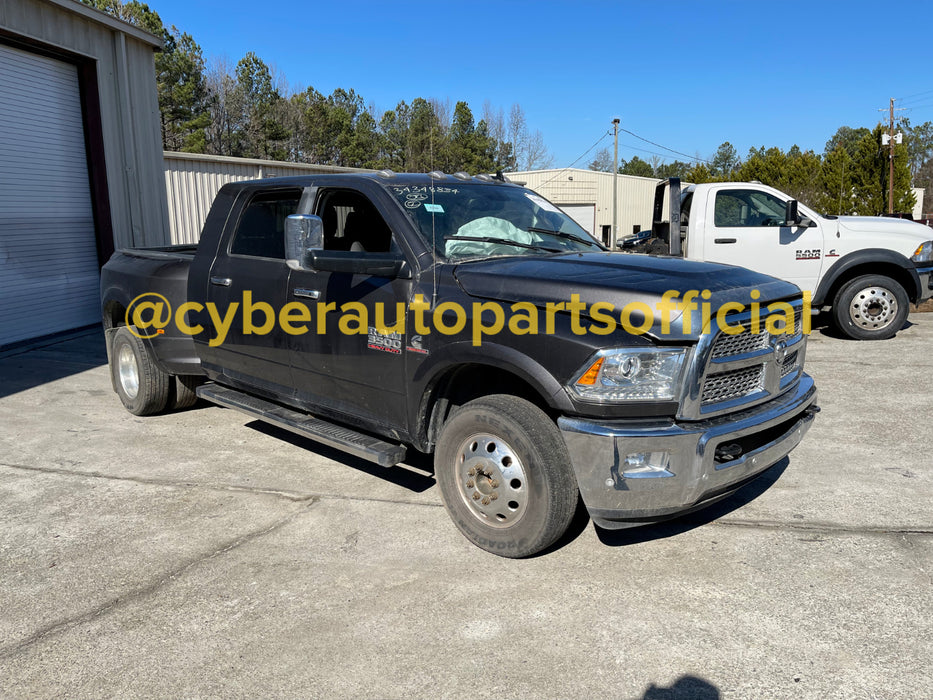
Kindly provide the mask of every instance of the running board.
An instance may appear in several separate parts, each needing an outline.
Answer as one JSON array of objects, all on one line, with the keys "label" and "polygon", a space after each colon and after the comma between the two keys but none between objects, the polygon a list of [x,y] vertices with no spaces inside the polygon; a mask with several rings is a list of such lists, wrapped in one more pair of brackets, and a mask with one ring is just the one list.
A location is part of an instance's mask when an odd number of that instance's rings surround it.
[{"label": "running board", "polygon": [[339,426],[306,414],[234,389],[210,383],[199,386],[196,393],[199,397],[216,404],[239,411],[265,422],[275,425],[323,444],[346,452],[384,467],[393,466],[403,461],[406,455],[406,448],[402,445],[389,443],[346,427]]}]

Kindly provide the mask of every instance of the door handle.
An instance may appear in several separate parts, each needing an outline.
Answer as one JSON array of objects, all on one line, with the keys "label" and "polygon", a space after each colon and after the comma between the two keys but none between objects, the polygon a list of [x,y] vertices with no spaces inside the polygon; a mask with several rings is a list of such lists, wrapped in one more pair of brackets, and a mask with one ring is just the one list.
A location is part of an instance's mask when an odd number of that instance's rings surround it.
[{"label": "door handle", "polygon": [[210,283],[216,285],[229,287],[232,283],[232,279],[227,277],[210,276]]},{"label": "door handle", "polygon": [[293,293],[293,296],[300,297],[309,298],[313,300],[319,299],[321,295],[320,291],[316,290],[300,288],[296,288]]},{"label": "door handle", "polygon": [[713,243],[720,244],[733,244],[737,242],[737,239],[733,238],[715,238]]}]

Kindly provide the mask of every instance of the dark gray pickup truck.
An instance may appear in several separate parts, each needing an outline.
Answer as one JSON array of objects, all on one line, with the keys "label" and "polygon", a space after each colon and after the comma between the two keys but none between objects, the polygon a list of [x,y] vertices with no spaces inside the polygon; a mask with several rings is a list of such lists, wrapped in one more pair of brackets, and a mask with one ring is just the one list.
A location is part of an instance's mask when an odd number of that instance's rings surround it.
[{"label": "dark gray pickup truck", "polygon": [[737,267],[609,252],[556,207],[530,190],[491,176],[383,173],[310,176],[228,184],[218,193],[197,246],[120,250],[103,268],[101,285],[102,309],[114,389],[128,410],[139,415],[186,407],[200,396],[388,467],[404,461],[407,448],[434,454],[435,475],[446,507],[459,529],[476,545],[501,556],[520,557],[540,552],[562,538],[581,500],[596,524],[607,529],[656,522],[718,501],[780,461],[799,443],[817,413],[815,384],[803,370],[809,315],[796,286]]}]

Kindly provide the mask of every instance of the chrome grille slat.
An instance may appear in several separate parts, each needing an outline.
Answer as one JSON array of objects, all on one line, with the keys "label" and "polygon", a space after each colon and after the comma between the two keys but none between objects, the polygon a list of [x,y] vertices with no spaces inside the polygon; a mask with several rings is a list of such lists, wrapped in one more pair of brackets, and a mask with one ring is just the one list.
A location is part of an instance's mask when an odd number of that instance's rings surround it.
[{"label": "chrome grille slat", "polygon": [[[767,348],[770,342],[770,334],[766,329],[766,320],[762,319],[758,334],[753,334],[747,326],[745,331],[736,335],[731,335],[720,333],[714,344],[711,356],[713,360],[719,360],[728,357],[753,352]],[[796,309],[794,316],[794,328],[792,333],[786,337],[794,337],[802,331],[802,310]]]},{"label": "chrome grille slat", "polygon": [[716,373],[708,375],[703,389],[702,404],[707,405],[737,399],[755,393],[763,388],[764,364]]},{"label": "chrome grille slat", "polygon": [[781,366],[781,377],[782,379],[791,374],[796,367],[798,352],[796,351],[787,356]]},{"label": "chrome grille slat", "polygon": [[714,345],[712,356],[714,360],[741,354],[757,351],[768,347],[769,335],[766,331],[755,335],[746,331],[737,335],[721,334]]}]

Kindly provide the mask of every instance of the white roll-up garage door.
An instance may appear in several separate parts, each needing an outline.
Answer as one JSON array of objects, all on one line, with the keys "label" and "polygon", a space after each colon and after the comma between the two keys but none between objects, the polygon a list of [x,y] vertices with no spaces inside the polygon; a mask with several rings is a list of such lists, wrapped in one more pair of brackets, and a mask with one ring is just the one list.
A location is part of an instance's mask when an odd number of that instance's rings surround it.
[{"label": "white roll-up garage door", "polygon": [[595,235],[595,204],[560,204],[559,207],[591,235]]},{"label": "white roll-up garage door", "polygon": [[99,322],[99,273],[78,78],[75,66],[0,44],[0,347],[28,339]]}]

